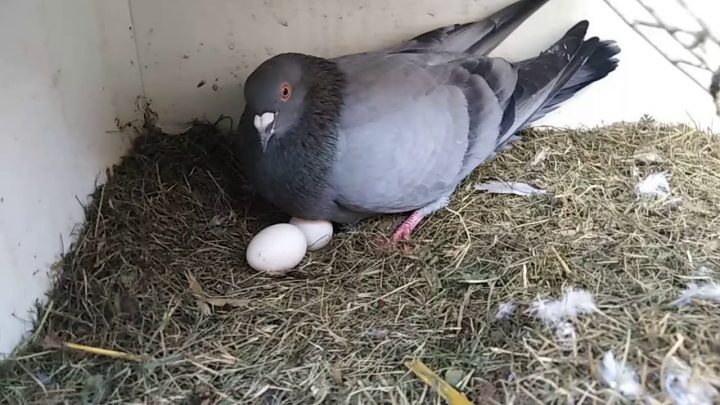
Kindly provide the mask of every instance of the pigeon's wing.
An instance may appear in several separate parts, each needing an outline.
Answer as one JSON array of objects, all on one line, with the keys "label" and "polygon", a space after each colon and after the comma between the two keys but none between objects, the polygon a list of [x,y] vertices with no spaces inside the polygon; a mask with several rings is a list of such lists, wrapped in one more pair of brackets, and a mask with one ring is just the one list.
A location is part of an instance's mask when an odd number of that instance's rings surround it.
[{"label": "pigeon's wing", "polygon": [[506,7],[480,20],[469,23],[444,26],[422,34],[388,49],[391,52],[412,50],[419,51],[446,52],[458,52],[467,53],[477,56],[485,56],[494,49],[513,32],[536,11],[549,0],[521,0]]},{"label": "pigeon's wing", "polygon": [[455,53],[427,53],[402,52],[390,54],[378,53],[352,56],[336,61],[347,78],[336,161],[331,182],[340,205],[360,212],[383,213],[402,212],[421,208],[450,195],[462,179],[483,160],[494,152],[500,132],[506,103],[515,88],[516,74],[511,65],[499,59],[473,58]]},{"label": "pigeon's wing", "polygon": [[591,83],[604,77],[616,68],[619,49],[612,41],[601,41],[596,37],[584,40],[589,23],[581,21],[567,31],[563,37],[537,57],[513,64],[499,58],[480,57],[459,53],[409,50],[386,54],[378,52],[334,59],[347,78],[336,159],[331,182],[339,205],[358,212],[383,213],[406,211],[422,208],[450,195],[460,181],[474,169],[512,141],[516,132],[538,119]]}]

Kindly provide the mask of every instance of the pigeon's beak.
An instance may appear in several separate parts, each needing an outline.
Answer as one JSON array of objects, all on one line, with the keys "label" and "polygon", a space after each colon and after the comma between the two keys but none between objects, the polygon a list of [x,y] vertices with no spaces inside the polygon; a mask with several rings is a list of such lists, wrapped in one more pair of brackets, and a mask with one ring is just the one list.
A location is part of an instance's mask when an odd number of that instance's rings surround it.
[{"label": "pigeon's beak", "polygon": [[274,133],[275,127],[275,119],[277,114],[272,112],[266,112],[261,115],[254,115],[254,125],[259,134],[262,150],[264,153],[268,142]]}]

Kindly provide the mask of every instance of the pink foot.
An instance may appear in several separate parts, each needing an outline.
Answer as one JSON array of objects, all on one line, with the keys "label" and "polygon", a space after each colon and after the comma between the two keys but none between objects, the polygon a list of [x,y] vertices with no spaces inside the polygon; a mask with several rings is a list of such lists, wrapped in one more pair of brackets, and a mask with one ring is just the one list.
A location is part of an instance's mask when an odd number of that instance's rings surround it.
[{"label": "pink foot", "polygon": [[417,226],[423,218],[423,214],[419,210],[412,213],[396,230],[391,237],[391,242],[407,241],[410,237]]},{"label": "pink foot", "polygon": [[[420,211],[415,211],[400,225],[392,235],[389,240],[383,236],[379,237],[375,244],[380,251],[391,252],[398,248],[397,243],[403,241],[403,242],[408,241],[414,230],[421,221],[424,216]],[[410,254],[413,248],[409,245],[405,245],[400,248],[406,254]]]}]

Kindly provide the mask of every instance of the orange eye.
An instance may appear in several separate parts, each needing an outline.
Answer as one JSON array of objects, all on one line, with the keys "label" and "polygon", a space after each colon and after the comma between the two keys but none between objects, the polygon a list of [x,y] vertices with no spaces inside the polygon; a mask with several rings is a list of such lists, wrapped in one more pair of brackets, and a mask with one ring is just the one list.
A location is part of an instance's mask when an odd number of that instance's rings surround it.
[{"label": "orange eye", "polygon": [[280,100],[284,102],[288,101],[290,98],[292,94],[292,88],[290,84],[286,82],[285,82],[281,84],[280,89]]}]

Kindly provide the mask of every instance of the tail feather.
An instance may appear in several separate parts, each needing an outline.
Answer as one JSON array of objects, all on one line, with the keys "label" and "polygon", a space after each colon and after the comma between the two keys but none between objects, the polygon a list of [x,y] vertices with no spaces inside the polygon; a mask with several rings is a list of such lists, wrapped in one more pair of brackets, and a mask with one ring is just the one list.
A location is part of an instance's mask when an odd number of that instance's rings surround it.
[{"label": "tail feather", "polygon": [[614,41],[601,41],[596,37],[584,39],[589,24],[585,19],[574,26],[558,41],[537,57],[518,63],[518,84],[514,95],[517,108],[515,112],[516,120],[503,138],[526,127],[541,118],[590,84],[605,77],[617,67],[618,62],[615,57],[621,50]]},{"label": "tail feather", "polygon": [[620,49],[614,41],[603,41],[598,43],[594,51],[590,56],[570,78],[563,86],[556,90],[554,94],[530,119],[530,121],[537,121],[548,113],[558,108],[561,104],[592,83],[604,78],[617,68],[618,64],[618,60],[613,57],[620,52]]},{"label": "tail feather", "polygon": [[520,0],[481,20],[469,23],[445,26],[422,34],[400,45],[395,51],[402,52],[437,51],[470,53],[477,56],[486,55],[494,49],[536,11],[549,0]]}]

